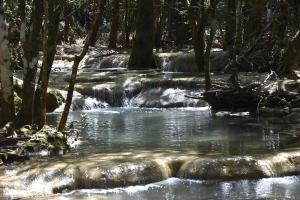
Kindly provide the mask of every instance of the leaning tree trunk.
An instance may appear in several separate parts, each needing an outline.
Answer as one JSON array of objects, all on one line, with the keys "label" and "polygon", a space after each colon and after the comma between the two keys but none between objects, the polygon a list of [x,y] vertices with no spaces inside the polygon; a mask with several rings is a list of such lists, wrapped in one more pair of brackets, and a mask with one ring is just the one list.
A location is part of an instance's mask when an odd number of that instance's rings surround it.
[{"label": "leaning tree trunk", "polygon": [[63,2],[59,0],[44,0],[45,19],[43,45],[43,53],[44,51],[43,62],[41,72],[41,81],[37,90],[36,95],[40,95],[40,102],[37,103],[37,117],[35,120],[40,129],[45,125],[46,119],[46,98],[51,69],[55,56],[59,29],[60,15],[62,11],[63,6]]},{"label": "leaning tree trunk", "polygon": [[151,68],[156,68],[155,61],[153,55],[153,51],[155,35],[154,16],[154,0],[137,0],[137,9],[136,30],[136,34],[128,66],[129,66],[129,69],[138,69],[136,70]]},{"label": "leaning tree trunk", "polygon": [[289,44],[283,59],[284,60],[283,65],[283,69],[282,73],[285,74],[293,74],[294,72],[294,68],[296,64],[300,57],[300,29],[291,40],[289,43]]},{"label": "leaning tree trunk", "polygon": [[43,5],[43,1],[39,0],[34,0],[33,5],[31,17],[32,21],[31,28],[26,30],[26,21],[25,2],[24,0],[20,0],[19,6],[20,5],[22,24],[21,23],[20,39],[22,44],[22,48],[24,56],[23,58],[24,74],[23,83],[24,81],[23,88],[23,95],[27,97],[22,99],[22,104],[20,114],[18,121],[21,125],[31,124],[33,123],[34,109],[34,102],[36,79],[37,70],[39,47],[40,40],[40,35],[42,27]]},{"label": "leaning tree trunk", "polygon": [[91,37],[97,29],[97,24],[101,17],[101,11],[98,11],[97,15],[96,16],[93,21],[92,27],[85,41],[85,43],[82,51],[80,55],[75,55],[74,63],[72,67],[72,71],[71,78],[70,77],[68,92],[66,102],[63,113],[62,114],[58,128],[58,131],[63,131],[65,128],[69,113],[71,106],[73,95],[74,90],[77,77],[77,72],[81,61],[84,57],[88,51],[91,43]]},{"label": "leaning tree trunk", "polygon": [[14,104],[13,81],[13,71],[11,67],[10,59],[10,55],[8,35],[8,28],[6,23],[5,20],[3,9],[3,4],[2,0],[0,0],[0,125],[2,125],[10,121],[14,121],[15,111]]},{"label": "leaning tree trunk", "polygon": [[114,50],[117,46],[117,40],[119,24],[120,13],[120,0],[113,0],[113,8],[112,15],[111,28],[109,42],[109,48],[114,48]]}]

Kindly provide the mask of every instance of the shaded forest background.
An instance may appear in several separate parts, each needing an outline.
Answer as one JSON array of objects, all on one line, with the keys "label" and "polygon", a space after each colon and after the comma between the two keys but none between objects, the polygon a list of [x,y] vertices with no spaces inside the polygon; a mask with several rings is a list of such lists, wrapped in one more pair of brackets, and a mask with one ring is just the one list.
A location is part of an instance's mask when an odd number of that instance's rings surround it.
[{"label": "shaded forest background", "polygon": [[[64,130],[71,102],[79,64],[88,51],[91,45],[99,49],[113,49],[119,51],[128,50],[131,54],[128,66],[130,70],[158,69],[153,54],[160,52],[194,50],[196,62],[200,73],[205,74],[206,90],[211,90],[210,69],[209,63],[211,48],[219,48],[229,53],[229,59],[223,61],[227,63],[222,72],[232,74],[230,81],[233,87],[240,87],[237,80],[238,72],[242,71],[275,72],[279,78],[289,77],[297,78],[295,71],[300,53],[300,1],[296,0],[80,0],[76,1],[68,0],[0,0],[0,107],[0,125],[14,120],[18,126],[29,124],[36,124],[41,128],[46,122],[46,98],[48,85],[57,45],[62,43],[73,44],[80,38],[84,38],[84,45],[80,55],[76,55],[69,87],[65,110],[58,130]],[[15,70],[23,70],[24,82],[22,90],[23,96],[21,110],[16,112],[14,102],[13,74]]]}]

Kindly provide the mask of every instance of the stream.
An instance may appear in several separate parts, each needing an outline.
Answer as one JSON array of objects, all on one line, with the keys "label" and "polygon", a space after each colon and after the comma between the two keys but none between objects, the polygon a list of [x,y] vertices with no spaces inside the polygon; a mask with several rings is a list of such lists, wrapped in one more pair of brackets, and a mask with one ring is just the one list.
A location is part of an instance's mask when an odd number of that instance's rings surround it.
[{"label": "stream", "polygon": [[[83,111],[75,111],[70,114],[69,123],[78,128],[81,142],[77,147],[67,154],[59,157],[42,157],[18,166],[10,166],[0,170],[0,199],[104,199],[164,199],[169,200],[180,199],[294,199],[299,195],[300,177],[291,175],[299,173],[299,169],[284,165],[286,159],[297,159],[299,146],[299,127],[295,124],[282,124],[280,119],[259,119],[251,117],[212,117],[207,107],[197,108],[150,109],[142,108],[102,108]],[[56,125],[59,119],[60,113],[48,114],[48,124]],[[240,172],[236,172],[235,165],[239,166]]]}]

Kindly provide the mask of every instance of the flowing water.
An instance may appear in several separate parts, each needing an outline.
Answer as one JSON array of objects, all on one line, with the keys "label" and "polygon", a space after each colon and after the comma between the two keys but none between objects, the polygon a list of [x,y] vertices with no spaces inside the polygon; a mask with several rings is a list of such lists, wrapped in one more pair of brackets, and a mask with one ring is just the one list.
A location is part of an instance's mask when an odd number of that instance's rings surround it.
[{"label": "flowing water", "polygon": [[[156,109],[126,108],[104,108],[86,111],[75,111],[70,114],[69,123],[79,129],[81,144],[68,155],[57,158],[43,158],[40,163],[30,162],[16,168],[12,167],[6,170],[2,176],[3,198],[13,197],[33,199],[163,199],[169,200],[178,199],[295,199],[299,196],[300,179],[296,176],[262,178],[270,171],[270,176],[289,173],[279,173],[280,170],[291,170],[286,167],[282,169],[265,167],[269,160],[262,156],[276,155],[276,162],[285,158],[281,152],[298,151],[299,143],[299,127],[296,125],[280,123],[280,119],[259,119],[250,117],[236,118],[211,117],[209,110],[206,108]],[[199,161],[204,165],[219,167],[216,163],[221,162],[228,165],[223,159],[228,158],[230,162],[242,167],[237,169],[246,171],[250,173],[248,168],[243,165],[243,161],[251,162],[255,159],[261,159],[256,162],[266,171],[261,178],[252,180],[242,179],[249,176],[237,176],[223,172],[230,168],[222,168],[220,179],[214,177],[210,179],[210,175],[192,176],[192,171],[184,169],[199,158],[207,158]],[[55,113],[48,116],[49,123],[55,125],[59,118],[60,113]],[[181,170],[174,168],[178,162],[186,163]],[[105,178],[105,183],[95,180]],[[53,195],[52,191],[61,192]],[[106,170],[101,170],[104,165]],[[230,177],[231,181],[225,178]],[[155,164],[150,159],[155,160]],[[71,172],[65,169],[69,168]]]}]

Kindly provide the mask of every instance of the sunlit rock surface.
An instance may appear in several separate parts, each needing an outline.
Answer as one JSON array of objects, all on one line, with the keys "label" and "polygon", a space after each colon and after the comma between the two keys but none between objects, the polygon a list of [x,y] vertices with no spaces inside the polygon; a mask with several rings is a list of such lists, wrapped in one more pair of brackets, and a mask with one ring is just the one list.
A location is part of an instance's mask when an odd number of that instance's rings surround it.
[{"label": "sunlit rock surface", "polygon": [[103,189],[136,185],[143,185],[160,181],[173,177],[176,177],[201,180],[232,180],[249,178],[254,179],[278,176],[299,174],[300,152],[298,151],[280,153],[262,156],[255,156],[212,158],[198,156],[196,152],[188,152],[182,153],[174,151],[162,152],[145,152],[132,152],[97,154],[91,155],[84,159],[76,158],[69,156],[60,161],[60,159],[45,161],[34,162],[30,161],[22,165],[12,169],[1,170],[0,186],[6,195],[12,194],[16,197],[21,196],[42,195],[60,192],[65,192],[78,189]]}]

